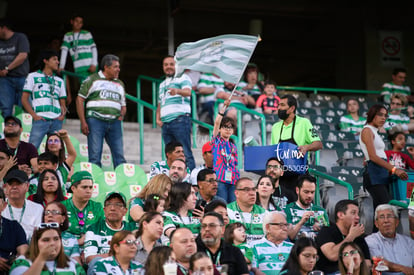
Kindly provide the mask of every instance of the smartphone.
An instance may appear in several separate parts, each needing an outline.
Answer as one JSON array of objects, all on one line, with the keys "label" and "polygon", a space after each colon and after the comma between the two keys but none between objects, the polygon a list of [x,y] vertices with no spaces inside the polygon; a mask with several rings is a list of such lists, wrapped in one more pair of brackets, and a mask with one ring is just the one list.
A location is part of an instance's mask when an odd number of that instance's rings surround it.
[{"label": "smartphone", "polygon": [[204,210],[200,207],[203,207],[203,209],[206,205],[207,204],[205,200],[201,199],[197,200],[196,204],[195,209],[202,211]]}]

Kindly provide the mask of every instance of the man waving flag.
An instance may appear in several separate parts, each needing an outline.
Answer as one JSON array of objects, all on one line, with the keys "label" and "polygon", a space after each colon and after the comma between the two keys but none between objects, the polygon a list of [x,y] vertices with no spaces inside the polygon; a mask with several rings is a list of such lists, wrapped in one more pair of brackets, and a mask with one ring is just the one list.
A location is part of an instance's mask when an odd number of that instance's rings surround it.
[{"label": "man waving flag", "polygon": [[200,40],[196,42],[187,43],[183,43],[178,47],[175,55],[176,65],[176,70],[175,77],[181,76],[186,69],[208,73],[213,73],[221,77],[224,81],[237,84],[239,81],[250,59],[260,37],[253,36],[229,34]]}]

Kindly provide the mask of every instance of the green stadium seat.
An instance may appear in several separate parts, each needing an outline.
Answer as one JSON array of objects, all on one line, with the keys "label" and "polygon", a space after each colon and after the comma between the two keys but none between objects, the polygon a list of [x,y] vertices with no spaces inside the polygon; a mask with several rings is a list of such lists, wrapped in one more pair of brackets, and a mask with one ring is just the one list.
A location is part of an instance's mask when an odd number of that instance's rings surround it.
[{"label": "green stadium seat", "polygon": [[128,200],[132,197],[136,196],[148,182],[148,178],[144,170],[139,166],[135,164],[129,163],[119,164],[115,169],[116,181],[118,190],[124,194]]}]

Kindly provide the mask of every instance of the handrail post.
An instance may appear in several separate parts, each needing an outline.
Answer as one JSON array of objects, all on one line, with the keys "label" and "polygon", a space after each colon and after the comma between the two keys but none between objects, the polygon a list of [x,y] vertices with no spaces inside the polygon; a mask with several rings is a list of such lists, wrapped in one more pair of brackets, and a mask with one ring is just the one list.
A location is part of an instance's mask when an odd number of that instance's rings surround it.
[{"label": "handrail post", "polygon": [[240,171],[243,166],[244,168],[244,165],[242,165],[243,159],[243,155],[242,136],[242,111],[238,109],[237,110],[237,135],[238,143],[237,141],[238,164],[238,168]]},{"label": "handrail post", "polygon": [[197,120],[197,97],[195,91],[192,90],[191,93],[191,110],[192,124],[193,144],[192,148],[197,148],[197,125],[192,122]]},{"label": "handrail post", "polygon": [[[139,131],[140,159],[140,164],[143,165],[144,163],[144,119],[143,108],[142,104],[138,101],[137,106],[137,118],[139,125]],[[137,83],[137,97],[140,101],[141,97],[141,80],[138,76]]]},{"label": "handrail post", "polygon": [[[152,84],[152,103],[157,109],[158,105],[158,96],[157,83],[153,81]],[[152,128],[156,128],[157,127],[156,120],[156,112],[152,112]]]}]

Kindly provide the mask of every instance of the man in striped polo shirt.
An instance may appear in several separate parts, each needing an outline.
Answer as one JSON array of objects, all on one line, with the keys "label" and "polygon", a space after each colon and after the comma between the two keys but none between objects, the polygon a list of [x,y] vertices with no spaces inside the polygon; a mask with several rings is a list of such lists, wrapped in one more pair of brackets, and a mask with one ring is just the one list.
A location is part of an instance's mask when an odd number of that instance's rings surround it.
[{"label": "man in striped polo shirt", "polygon": [[293,247],[293,243],[285,241],[288,236],[287,229],[288,231],[288,224],[286,220],[286,216],[284,212],[276,211],[271,211],[265,217],[263,223],[263,229],[265,233],[265,237],[252,243],[253,257],[252,268],[257,268],[265,274],[278,275],[289,256],[290,251]]},{"label": "man in striped polo shirt", "polygon": [[191,80],[185,73],[180,77],[175,78],[175,61],[173,56],[166,56],[163,61],[163,70],[167,78],[159,85],[159,99],[156,117],[157,125],[162,127],[162,137],[166,145],[175,139],[183,145],[185,157],[187,162],[187,166],[191,170],[195,168],[195,162],[191,148],[191,119],[190,115],[191,111],[191,104],[190,106],[192,84]]},{"label": "man in striped polo shirt", "polygon": [[393,94],[401,94],[409,97],[409,101],[411,102],[412,101],[411,90],[409,86],[405,85],[404,85],[406,80],[407,74],[407,72],[405,68],[395,68],[392,73],[392,81],[383,84],[381,92],[381,96],[383,97],[383,101],[386,103],[390,103],[390,99]]},{"label": "man in striped polo shirt", "polygon": [[[65,117],[66,111],[66,89],[63,79],[54,74],[58,69],[58,54],[53,50],[43,50],[40,55],[40,70],[31,73],[27,76],[23,90],[22,99],[22,104],[25,110],[32,116],[33,121],[29,140],[37,149],[47,133],[59,131],[62,127],[62,123]],[[33,101],[30,103],[29,98]]]},{"label": "man in striped polo shirt", "polygon": [[77,111],[81,124],[81,132],[87,136],[88,144],[88,156],[90,162],[101,166],[101,161],[103,141],[105,139],[110,148],[112,154],[114,167],[126,162],[123,149],[123,140],[122,121],[126,113],[126,107],[124,83],[118,79],[120,68],[119,58],[111,54],[106,54],[101,61],[101,71],[90,76],[81,85],[76,101]]}]

